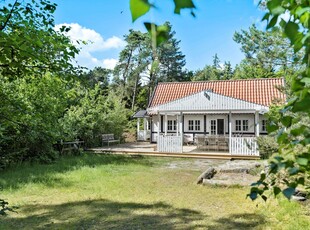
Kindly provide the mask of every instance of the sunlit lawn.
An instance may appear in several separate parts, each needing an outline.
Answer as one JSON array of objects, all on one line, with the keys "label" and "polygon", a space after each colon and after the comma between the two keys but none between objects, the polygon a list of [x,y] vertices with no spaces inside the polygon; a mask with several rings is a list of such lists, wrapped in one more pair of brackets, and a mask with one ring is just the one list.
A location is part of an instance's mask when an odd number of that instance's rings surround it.
[{"label": "sunlit lawn", "polygon": [[50,165],[29,165],[1,172],[0,183],[3,188],[0,197],[9,201],[11,206],[18,206],[17,213],[8,213],[8,216],[0,217],[0,229],[254,229],[310,229],[309,206],[290,203],[284,200],[268,202],[253,202],[245,198],[249,188],[231,187],[199,186],[194,183],[201,172],[196,169],[172,169],[165,166],[172,161],[191,161],[182,159],[99,155],[86,155],[76,157],[68,157]]}]

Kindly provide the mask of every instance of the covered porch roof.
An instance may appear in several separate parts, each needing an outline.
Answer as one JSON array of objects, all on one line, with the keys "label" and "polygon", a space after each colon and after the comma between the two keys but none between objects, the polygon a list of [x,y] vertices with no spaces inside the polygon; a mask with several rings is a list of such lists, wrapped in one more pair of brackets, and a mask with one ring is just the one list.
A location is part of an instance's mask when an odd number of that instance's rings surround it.
[{"label": "covered porch roof", "polygon": [[136,112],[132,117],[133,118],[142,118],[149,117],[146,110],[140,110]]}]

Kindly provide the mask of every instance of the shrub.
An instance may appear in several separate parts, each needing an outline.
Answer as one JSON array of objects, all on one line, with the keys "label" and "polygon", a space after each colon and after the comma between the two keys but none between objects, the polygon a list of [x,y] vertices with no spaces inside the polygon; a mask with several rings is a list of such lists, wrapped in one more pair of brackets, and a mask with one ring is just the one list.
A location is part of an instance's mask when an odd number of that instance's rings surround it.
[{"label": "shrub", "polygon": [[272,136],[260,136],[257,138],[258,148],[262,159],[267,159],[273,154],[277,152],[279,147],[277,141],[276,143],[276,138]]}]

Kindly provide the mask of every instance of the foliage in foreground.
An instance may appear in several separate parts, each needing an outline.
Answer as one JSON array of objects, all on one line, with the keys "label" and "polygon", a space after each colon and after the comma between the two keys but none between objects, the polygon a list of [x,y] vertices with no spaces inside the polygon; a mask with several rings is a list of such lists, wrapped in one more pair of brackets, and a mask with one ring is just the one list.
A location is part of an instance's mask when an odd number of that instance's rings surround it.
[{"label": "foliage in foreground", "polygon": [[[297,1],[285,0],[281,1],[275,0],[267,0],[260,3],[265,4],[267,11],[263,19],[268,21],[267,29],[275,27],[278,22],[281,27],[284,35],[290,40],[291,45],[294,49],[295,54],[302,52],[302,63],[306,66],[305,70],[293,78],[291,87],[292,97],[285,106],[278,111],[280,116],[279,120],[274,120],[272,124],[267,128],[269,132],[277,131],[277,141],[279,145],[279,153],[271,160],[269,170],[267,174],[263,173],[257,183],[254,183],[249,195],[251,199],[255,199],[259,196],[266,200],[266,191],[272,191],[275,196],[281,193],[285,196],[290,199],[297,189],[310,191],[310,124],[309,120],[310,114],[310,109],[309,105],[310,99],[310,7],[310,0]],[[287,22],[280,17],[288,12],[290,16]]]}]

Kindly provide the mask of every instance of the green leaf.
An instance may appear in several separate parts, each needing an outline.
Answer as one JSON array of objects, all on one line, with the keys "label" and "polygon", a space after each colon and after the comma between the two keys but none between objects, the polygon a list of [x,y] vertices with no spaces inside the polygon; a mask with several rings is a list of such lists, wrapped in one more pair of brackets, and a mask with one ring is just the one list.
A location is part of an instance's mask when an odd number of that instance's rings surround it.
[{"label": "green leaf", "polygon": [[304,185],[305,183],[305,178],[304,177],[300,177],[299,179],[298,177],[297,183],[301,185]]},{"label": "green leaf", "polygon": [[297,12],[295,12],[298,17],[299,17],[306,12],[309,12],[310,11],[310,7],[303,7],[299,6],[296,11]]},{"label": "green leaf", "polygon": [[295,188],[287,188],[282,191],[282,192],[286,198],[290,199],[293,194],[294,194],[295,190]]},{"label": "green leaf", "polygon": [[278,125],[274,123],[269,123],[271,124],[267,125],[267,129],[268,133],[274,132],[275,131],[279,129],[279,126]]},{"label": "green leaf", "polygon": [[149,0],[130,0],[130,9],[132,17],[132,22],[133,22],[140,17],[147,13],[150,9],[151,5],[148,1]]},{"label": "green leaf", "polygon": [[296,175],[299,171],[299,169],[295,167],[291,168],[288,170],[288,171],[290,175]]},{"label": "green leaf", "polygon": [[293,45],[295,43],[298,32],[299,27],[298,24],[297,24],[293,22],[289,21],[286,25],[284,29],[284,31],[286,35],[290,40]]},{"label": "green leaf", "polygon": [[278,18],[278,15],[277,15],[273,17],[270,21],[267,26],[267,29],[269,29],[273,27],[274,27],[277,22]]},{"label": "green leaf", "polygon": [[286,21],[282,19],[281,20],[279,24],[283,29],[286,25]]},{"label": "green leaf", "polygon": [[273,187],[273,192],[276,197],[281,191],[282,190],[278,187],[277,186]]},{"label": "green leaf", "polygon": [[310,85],[310,77],[304,77],[304,78],[299,81],[306,84],[306,85]]},{"label": "green leaf", "polygon": [[294,119],[290,116],[285,116],[282,118],[281,119],[282,124],[286,127],[290,127],[292,123],[292,119]]},{"label": "green leaf", "polygon": [[261,21],[268,20],[269,20],[270,14],[268,13],[266,13],[262,19]]},{"label": "green leaf", "polygon": [[145,27],[151,36],[152,39],[156,39],[156,44],[157,46],[161,44],[163,42],[167,41],[169,36],[169,30],[168,26],[164,25],[157,25],[153,23],[150,23],[146,22],[144,23]]},{"label": "green leaf", "polygon": [[267,7],[273,15],[279,15],[284,13],[286,9],[281,6],[282,2],[282,0],[271,0],[273,1],[268,1],[267,3]]},{"label": "green leaf", "polygon": [[267,201],[267,197],[264,195],[261,196],[262,198],[265,202]]},{"label": "green leaf", "polygon": [[251,192],[249,195],[250,198],[253,202],[256,198],[257,200],[257,192]]},{"label": "green leaf", "polygon": [[303,166],[307,166],[309,161],[307,158],[303,158],[299,157],[300,158],[296,158],[298,159],[296,160],[298,164]]},{"label": "green leaf", "polygon": [[190,9],[194,9],[195,7],[195,6],[192,0],[174,0],[175,7],[174,12],[176,14],[180,14],[181,9],[189,8]]}]

